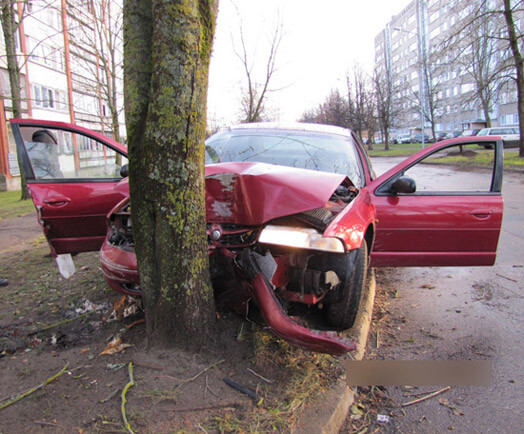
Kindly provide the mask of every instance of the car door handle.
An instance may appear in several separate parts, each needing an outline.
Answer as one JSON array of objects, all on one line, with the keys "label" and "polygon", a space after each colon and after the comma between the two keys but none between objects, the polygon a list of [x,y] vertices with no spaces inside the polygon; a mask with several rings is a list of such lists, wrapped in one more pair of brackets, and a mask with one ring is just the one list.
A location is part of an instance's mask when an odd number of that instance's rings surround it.
[{"label": "car door handle", "polygon": [[475,209],[477,210],[472,210],[468,213],[471,215],[472,215],[477,218],[483,219],[487,218],[493,214],[493,210],[483,209]]},{"label": "car door handle", "polygon": [[48,205],[56,207],[64,206],[65,205],[71,201],[71,199],[66,197],[58,197],[54,198],[44,199],[43,202]]}]

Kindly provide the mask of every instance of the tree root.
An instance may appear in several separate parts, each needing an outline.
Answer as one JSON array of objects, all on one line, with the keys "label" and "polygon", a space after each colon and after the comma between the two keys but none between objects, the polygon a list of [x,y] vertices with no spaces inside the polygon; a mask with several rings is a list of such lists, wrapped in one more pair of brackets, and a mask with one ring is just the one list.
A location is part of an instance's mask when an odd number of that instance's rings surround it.
[{"label": "tree root", "polygon": [[37,386],[29,390],[18,395],[12,397],[6,402],[0,405],[0,410],[1,410],[20,400],[33,393],[40,389],[62,375],[67,370],[69,363],[66,364],[59,372],[45,380],[44,382]]}]

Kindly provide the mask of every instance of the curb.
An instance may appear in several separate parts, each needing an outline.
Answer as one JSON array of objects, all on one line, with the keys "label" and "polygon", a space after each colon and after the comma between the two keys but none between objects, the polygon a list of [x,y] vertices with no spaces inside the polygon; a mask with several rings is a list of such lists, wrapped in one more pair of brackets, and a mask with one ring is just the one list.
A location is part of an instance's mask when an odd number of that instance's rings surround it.
[{"label": "curb", "polygon": [[[347,417],[350,407],[354,402],[356,394],[353,389],[347,386],[344,379],[340,379],[331,390],[327,391],[322,397],[305,410],[301,417],[297,429],[293,432],[300,433],[305,433],[320,432],[324,434],[338,433]],[[371,322],[376,289],[376,282],[374,270],[369,269],[366,290],[361,301],[354,326],[347,333],[348,337],[352,338],[356,344],[357,349],[352,353],[348,357],[361,361],[365,353],[366,344]]]}]

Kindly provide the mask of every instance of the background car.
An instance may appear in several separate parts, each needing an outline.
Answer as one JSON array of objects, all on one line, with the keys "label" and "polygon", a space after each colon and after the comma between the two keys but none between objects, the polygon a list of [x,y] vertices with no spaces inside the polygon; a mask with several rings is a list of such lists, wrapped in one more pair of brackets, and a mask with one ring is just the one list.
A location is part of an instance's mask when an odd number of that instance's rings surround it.
[{"label": "background car", "polygon": [[[411,143],[422,143],[422,137],[423,137],[421,133],[414,133],[414,134],[411,138]],[[426,134],[424,134],[424,141],[425,143],[429,143],[429,136]]]},{"label": "background car", "polygon": [[399,144],[406,144],[411,143],[411,137],[409,133],[400,133],[402,134],[397,134],[396,138],[396,142]]},{"label": "background car", "polygon": [[460,135],[461,137],[465,137],[476,136],[479,132],[482,129],[467,129],[469,130],[464,130]]},{"label": "background car", "polygon": [[[439,191],[441,180],[428,195],[424,184],[417,189],[417,172],[427,172],[426,162],[440,152],[453,152],[459,146],[494,142],[488,138],[466,138],[427,147],[377,178],[362,144],[352,131],[338,127],[304,124],[246,124],[223,130],[206,140],[205,188],[206,192],[207,240],[211,275],[217,305],[227,306],[246,315],[250,301],[258,306],[266,323],[273,332],[296,345],[315,351],[338,354],[353,350],[354,344],[332,333],[308,329],[287,316],[287,308],[297,303],[319,309],[332,329],[339,330],[353,325],[364,288],[368,266],[435,266],[490,265],[494,264],[502,216],[502,142],[495,141],[494,161],[484,189],[475,193]],[[125,166],[126,148],[105,136],[81,127],[60,122],[13,119],[11,123],[26,180],[42,227],[61,272],[66,277],[75,269],[71,254],[100,249],[102,270],[110,287],[124,293],[140,296],[141,292],[134,242],[129,187]],[[44,128],[54,139],[54,152],[31,154],[34,134]],[[42,165],[46,155],[58,163],[59,179],[52,173],[35,170],[35,164]]]},{"label": "background car", "polygon": [[482,129],[478,132],[478,136],[499,136],[502,138],[505,148],[511,148],[519,146],[520,138],[519,127],[491,127]]}]

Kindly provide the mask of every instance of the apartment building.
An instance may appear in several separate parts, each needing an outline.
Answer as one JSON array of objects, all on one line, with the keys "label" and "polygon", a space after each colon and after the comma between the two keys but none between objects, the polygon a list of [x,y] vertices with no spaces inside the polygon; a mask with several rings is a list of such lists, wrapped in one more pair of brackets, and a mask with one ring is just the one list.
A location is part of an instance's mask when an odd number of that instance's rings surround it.
[{"label": "apartment building", "polygon": [[[436,136],[440,133],[451,133],[486,126],[487,121],[493,126],[518,126],[516,87],[512,80],[507,78],[511,68],[511,55],[507,42],[500,38],[506,35],[505,22],[500,14],[486,14],[489,19],[477,21],[475,25],[463,30],[465,23],[469,22],[478,9],[480,3],[475,1],[412,0],[398,15],[393,16],[391,20],[375,39],[375,55],[376,65],[381,74],[389,74],[393,83],[398,102],[403,110],[396,120],[396,129],[404,132],[416,130],[420,132],[424,117],[424,132],[431,137],[433,125]],[[500,9],[500,1],[493,0],[486,3],[486,7],[492,10]],[[521,12],[516,16],[518,25],[524,20]],[[499,72],[502,64],[510,67],[503,73]],[[481,99],[479,89],[486,89]],[[484,83],[479,81],[484,76]]]},{"label": "apartment building", "polygon": [[[121,30],[122,16],[122,2],[107,0],[35,0],[27,2],[25,9],[20,6],[18,10],[21,20],[16,40],[21,77],[23,117],[74,123],[102,133],[110,138],[115,136],[114,124],[118,124],[121,137],[125,137],[125,126],[123,117],[122,40]],[[0,37],[0,75],[2,95],[0,106],[0,189],[16,189],[19,184],[19,169],[17,164],[15,144],[7,120],[12,117],[12,106],[5,52],[4,39]],[[113,122],[112,104],[116,109],[118,122]]]}]

